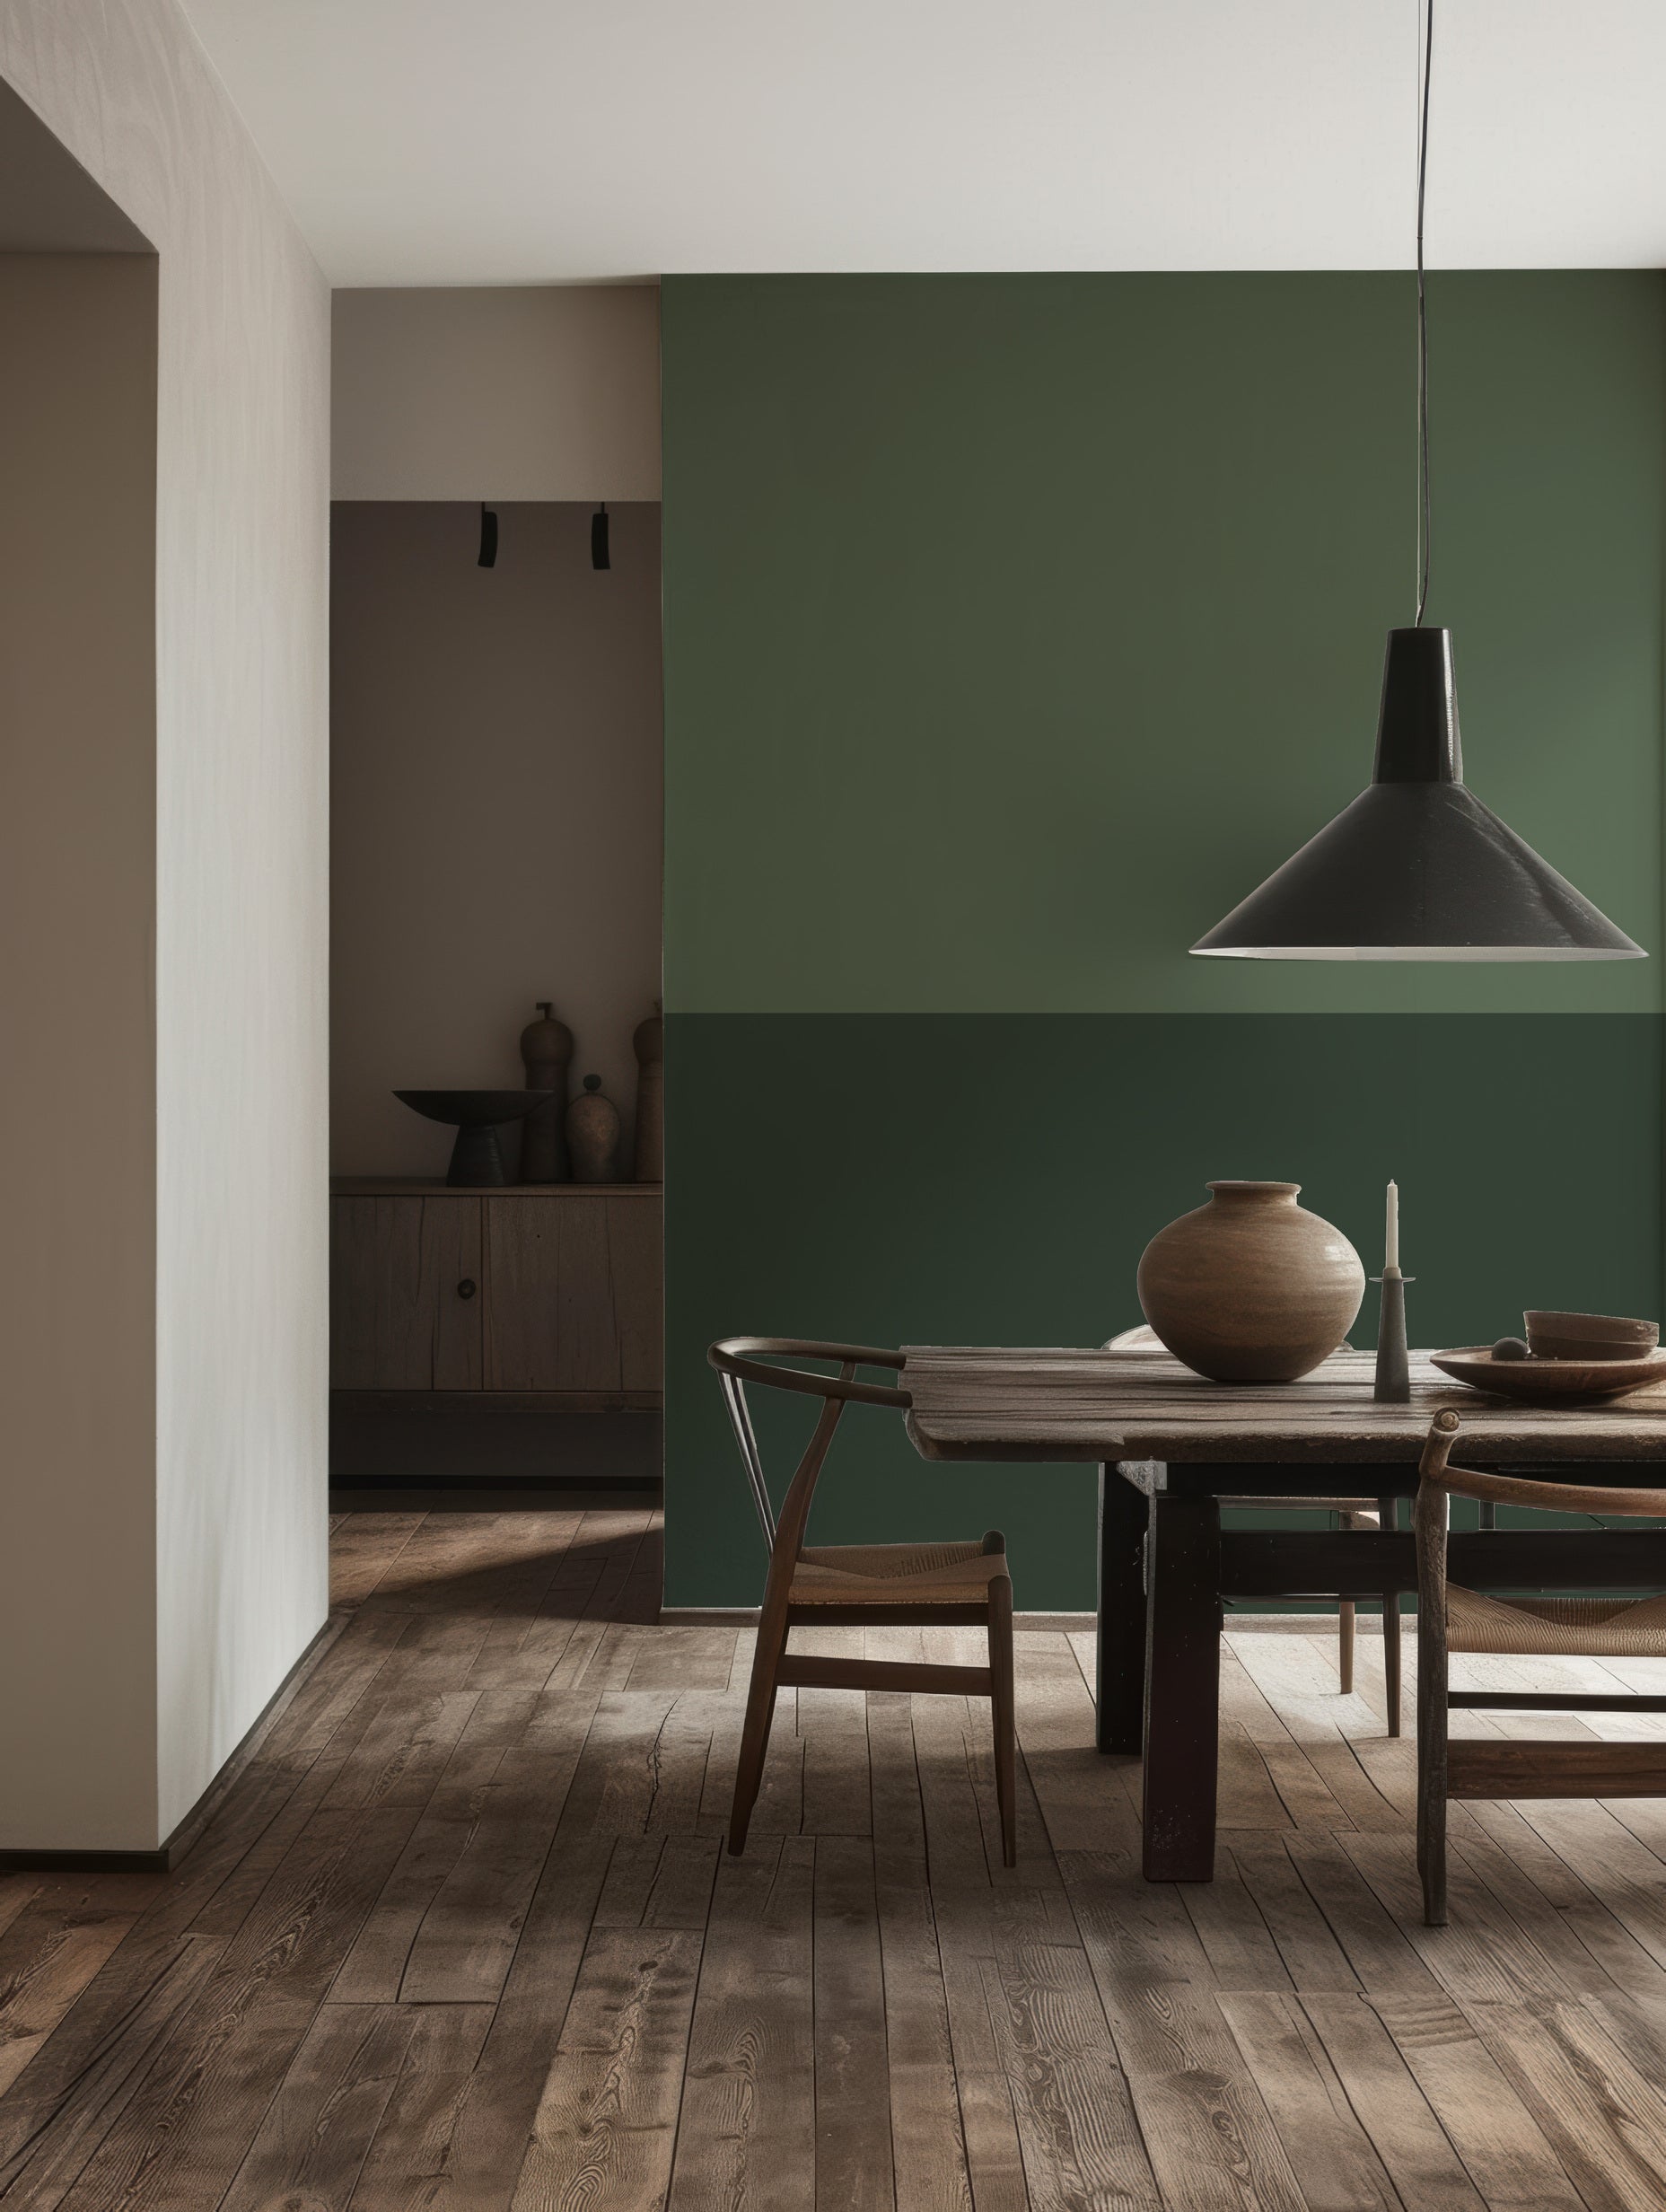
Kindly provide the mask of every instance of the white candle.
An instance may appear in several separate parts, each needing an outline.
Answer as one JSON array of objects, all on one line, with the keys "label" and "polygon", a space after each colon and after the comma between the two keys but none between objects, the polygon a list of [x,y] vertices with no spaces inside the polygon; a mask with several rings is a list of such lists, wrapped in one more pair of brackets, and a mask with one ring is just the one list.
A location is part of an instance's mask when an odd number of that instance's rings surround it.
[{"label": "white candle", "polygon": [[1399,1196],[1397,1181],[1390,1180],[1387,1185],[1386,1225],[1385,1272],[1398,1272],[1399,1264]]}]

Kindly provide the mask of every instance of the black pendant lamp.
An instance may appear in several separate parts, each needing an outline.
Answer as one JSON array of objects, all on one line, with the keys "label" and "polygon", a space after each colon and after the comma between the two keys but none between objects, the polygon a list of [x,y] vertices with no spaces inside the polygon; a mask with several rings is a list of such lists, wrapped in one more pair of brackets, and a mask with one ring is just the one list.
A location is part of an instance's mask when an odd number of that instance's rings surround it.
[{"label": "black pendant lamp", "polygon": [[1424,230],[1434,0],[1425,0],[1428,12],[1422,48],[1416,241],[1418,364],[1418,592],[1414,626],[1389,632],[1373,777],[1371,786],[1190,950],[1198,955],[1271,960],[1493,961],[1590,961],[1645,958],[1644,951],[1480,802],[1464,785],[1450,630],[1423,627],[1429,577],[1429,474]]}]

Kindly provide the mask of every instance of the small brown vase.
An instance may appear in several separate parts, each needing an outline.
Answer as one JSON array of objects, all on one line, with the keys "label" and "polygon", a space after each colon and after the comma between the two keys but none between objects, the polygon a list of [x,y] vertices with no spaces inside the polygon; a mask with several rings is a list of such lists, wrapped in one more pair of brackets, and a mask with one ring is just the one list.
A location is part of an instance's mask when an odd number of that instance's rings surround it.
[{"label": "small brown vase", "polygon": [[583,1093],[566,1109],[566,1133],[574,1181],[582,1183],[609,1183],[618,1181],[620,1119],[617,1108],[601,1093],[601,1076],[592,1074],[583,1078]]},{"label": "small brown vase", "polygon": [[1311,1371],[1342,1344],[1359,1311],[1366,1278],[1357,1254],[1341,1232],[1296,1204],[1300,1184],[1218,1181],[1208,1184],[1212,1201],[1173,1222],[1151,1241],[1138,1265],[1137,1291],[1145,1319],[1166,1347],[1197,1373],[1223,1382],[1290,1382]]}]

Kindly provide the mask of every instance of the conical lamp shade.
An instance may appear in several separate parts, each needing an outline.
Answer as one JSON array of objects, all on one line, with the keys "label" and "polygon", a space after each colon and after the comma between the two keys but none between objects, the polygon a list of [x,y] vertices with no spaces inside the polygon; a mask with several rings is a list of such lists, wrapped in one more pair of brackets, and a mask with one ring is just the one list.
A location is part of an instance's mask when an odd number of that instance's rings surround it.
[{"label": "conical lamp shade", "polygon": [[1463,786],[1450,631],[1415,628],[1389,633],[1374,778],[1370,786],[1191,949],[1195,954],[1271,960],[1534,961],[1644,959],[1644,952]]}]

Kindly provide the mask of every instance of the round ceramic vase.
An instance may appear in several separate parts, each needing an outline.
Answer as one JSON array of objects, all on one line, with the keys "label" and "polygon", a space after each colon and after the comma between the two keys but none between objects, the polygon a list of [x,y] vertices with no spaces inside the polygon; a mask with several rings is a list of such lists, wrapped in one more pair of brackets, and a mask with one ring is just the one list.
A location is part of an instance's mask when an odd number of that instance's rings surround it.
[{"label": "round ceramic vase", "polygon": [[583,1093],[567,1107],[565,1128],[574,1181],[582,1183],[610,1183],[618,1181],[618,1156],[620,1136],[620,1118],[615,1106],[601,1093],[601,1076],[593,1075],[583,1077]]},{"label": "round ceramic vase", "polygon": [[1357,1253],[1339,1230],[1298,1205],[1299,1183],[1218,1181],[1208,1184],[1210,1202],[1169,1224],[1149,1243],[1138,1265],[1137,1291],[1145,1319],[1167,1349],[1199,1374],[1223,1382],[1284,1382],[1310,1373],[1343,1343],[1360,1309],[1366,1278]]}]

